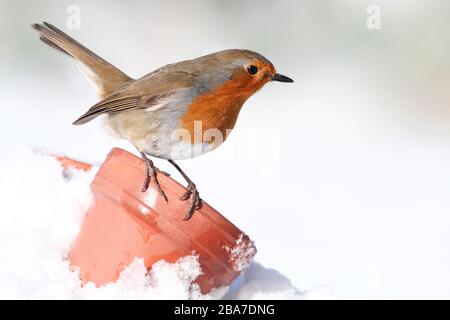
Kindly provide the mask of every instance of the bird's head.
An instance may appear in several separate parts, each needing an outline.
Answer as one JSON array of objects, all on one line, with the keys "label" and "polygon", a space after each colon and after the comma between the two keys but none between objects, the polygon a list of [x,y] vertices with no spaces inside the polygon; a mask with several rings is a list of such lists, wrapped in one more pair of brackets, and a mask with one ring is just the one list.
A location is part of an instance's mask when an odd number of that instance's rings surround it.
[{"label": "bird's head", "polygon": [[249,50],[232,49],[222,51],[200,58],[206,67],[204,71],[206,73],[208,84],[215,88],[225,85],[230,90],[230,94],[244,95],[248,97],[254,93],[267,83],[273,81],[292,83],[292,79],[276,72],[276,69],[270,61],[260,54]]}]

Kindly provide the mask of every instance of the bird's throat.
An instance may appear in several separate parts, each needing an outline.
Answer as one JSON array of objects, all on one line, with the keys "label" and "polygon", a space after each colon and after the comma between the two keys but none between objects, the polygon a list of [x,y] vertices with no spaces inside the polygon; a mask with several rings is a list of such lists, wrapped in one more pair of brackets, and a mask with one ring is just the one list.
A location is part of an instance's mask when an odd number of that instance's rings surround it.
[{"label": "bird's throat", "polygon": [[[213,92],[202,95],[193,101],[188,110],[182,117],[180,123],[182,128],[188,130],[192,138],[191,143],[194,143],[194,138],[196,135],[198,142],[198,128],[200,123],[204,138],[207,138],[211,135],[207,132],[212,132],[221,133],[224,142],[230,130],[233,129],[242,106],[251,94],[244,91],[236,92],[233,87],[224,87],[214,90]],[[202,143],[212,143],[211,139],[203,139]]]}]

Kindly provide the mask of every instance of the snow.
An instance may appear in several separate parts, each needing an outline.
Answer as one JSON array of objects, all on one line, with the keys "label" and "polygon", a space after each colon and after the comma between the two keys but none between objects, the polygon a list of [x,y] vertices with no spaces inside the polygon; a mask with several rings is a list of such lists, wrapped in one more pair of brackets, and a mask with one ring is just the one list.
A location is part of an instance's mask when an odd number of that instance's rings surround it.
[{"label": "snow", "polygon": [[128,267],[123,270],[120,277],[116,283],[111,283],[102,287],[98,288],[92,283],[77,290],[81,298],[98,299],[110,298],[111,299],[195,299],[210,298],[210,295],[202,295],[199,287],[194,281],[201,273],[200,265],[196,256],[190,255],[179,259],[176,263],[172,264],[162,261],[155,263],[150,272],[147,272],[143,259],[136,258]]},{"label": "snow", "polygon": [[241,234],[233,247],[225,246],[224,248],[230,255],[230,260],[235,271],[242,271],[248,267],[252,259],[256,253],[256,248],[253,242],[246,239],[244,234]]},{"label": "snow", "polygon": [[[163,261],[156,262],[149,271],[145,268],[143,259],[137,258],[123,270],[117,282],[97,288],[92,282],[82,286],[77,268],[70,266],[67,255],[69,249],[76,236],[84,215],[92,200],[89,186],[98,168],[94,166],[89,172],[73,169],[63,169],[58,161],[47,152],[36,150],[22,145],[0,158],[0,193],[2,197],[0,204],[0,250],[2,254],[2,263],[0,267],[0,299],[199,299],[299,299],[308,298],[308,293],[300,291],[292,285],[289,279],[272,269],[267,269],[255,262],[247,265],[247,257],[252,255],[255,249],[252,242],[246,245],[243,237],[239,238],[235,247],[229,249],[237,269],[245,271],[228,287],[217,288],[206,294],[201,294],[200,289],[195,280],[202,272],[196,253],[180,258],[174,265]],[[142,207],[142,213],[147,214],[149,209]],[[317,297],[328,297],[328,293]]]}]

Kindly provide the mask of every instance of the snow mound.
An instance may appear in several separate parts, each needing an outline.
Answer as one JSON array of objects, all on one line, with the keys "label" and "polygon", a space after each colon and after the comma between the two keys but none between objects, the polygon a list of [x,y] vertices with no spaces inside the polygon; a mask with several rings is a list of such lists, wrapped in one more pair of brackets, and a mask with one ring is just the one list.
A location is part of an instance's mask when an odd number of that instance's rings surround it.
[{"label": "snow mound", "polygon": [[162,261],[156,262],[148,273],[144,263],[143,259],[136,258],[130,265],[123,270],[117,282],[108,284],[99,288],[90,283],[81,288],[77,289],[78,298],[91,299],[197,299],[211,299],[216,298],[215,293],[219,291],[218,299],[222,296],[220,290],[216,290],[206,295],[202,295],[199,287],[194,281],[201,273],[200,265],[197,256],[191,255],[179,259],[176,263],[172,264]]},{"label": "snow mound", "polygon": [[[198,258],[195,254],[181,258],[174,265],[161,260],[154,265],[150,271],[146,269],[142,259],[136,259],[122,272],[118,281],[98,288],[90,282],[82,287],[77,270],[71,270],[67,256],[68,251],[77,234],[85,213],[92,201],[92,197],[89,186],[98,168],[94,166],[89,172],[73,169],[63,169],[58,161],[44,152],[35,151],[26,146],[20,146],[5,156],[0,158],[0,193],[2,197],[0,204],[0,250],[2,254],[2,262],[0,266],[0,299],[217,299],[221,298],[234,299],[298,299],[309,298],[307,294],[293,287],[290,281],[275,270],[265,268],[254,262],[228,287],[216,289],[203,296],[194,280],[202,273]],[[253,254],[252,246],[240,246],[239,242],[231,255],[237,261],[236,270],[242,270],[247,266],[240,263],[249,254]],[[333,295],[318,293],[313,298],[321,298]]]}]

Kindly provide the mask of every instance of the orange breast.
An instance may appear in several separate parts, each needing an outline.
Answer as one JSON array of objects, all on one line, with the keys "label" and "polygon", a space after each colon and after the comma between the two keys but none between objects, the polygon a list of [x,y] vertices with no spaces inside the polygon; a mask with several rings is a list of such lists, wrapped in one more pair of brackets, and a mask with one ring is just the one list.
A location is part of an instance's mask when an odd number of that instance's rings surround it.
[{"label": "orange breast", "polygon": [[[209,129],[218,129],[222,134],[225,141],[227,129],[233,129],[242,106],[244,103],[258,88],[245,86],[238,78],[234,78],[208,93],[199,96],[193,101],[188,110],[181,119],[181,127],[189,131],[194,144],[194,125],[195,121],[201,121],[202,132],[204,132]],[[209,143],[210,141],[203,141]]]}]

